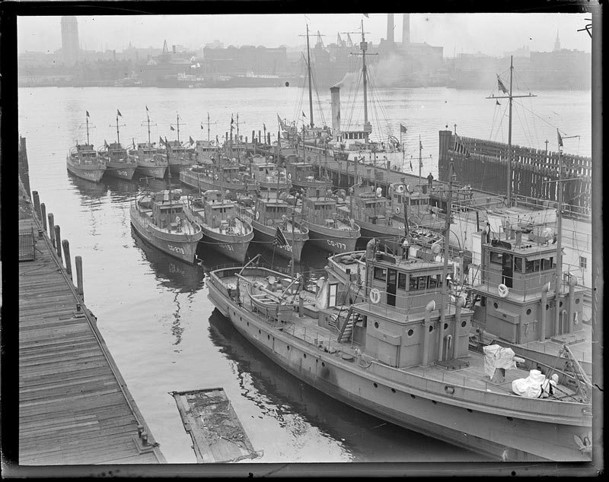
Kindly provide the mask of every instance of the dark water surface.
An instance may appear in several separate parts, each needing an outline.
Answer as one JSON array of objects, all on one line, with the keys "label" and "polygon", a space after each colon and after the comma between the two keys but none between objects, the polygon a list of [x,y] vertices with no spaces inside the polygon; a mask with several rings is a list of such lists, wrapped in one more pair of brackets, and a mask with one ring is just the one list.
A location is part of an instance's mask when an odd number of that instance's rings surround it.
[{"label": "dark water surface", "polygon": [[[117,108],[122,112],[121,143],[145,142],[147,134],[142,124],[147,105],[156,124],[151,137],[176,138],[169,126],[181,114],[181,140],[207,138],[207,130],[200,127],[210,112],[212,137],[228,132],[231,114],[239,113],[241,134],[251,136],[251,131],[262,129],[263,122],[275,132],[277,114],[289,118],[301,94],[294,89],[230,89],[42,88],[19,90],[19,133],[27,139],[31,185],[61,228],[62,237],[70,241],[72,255],[83,257],[85,301],[98,318],[98,327],[164,455],[170,463],[195,463],[195,457],[174,401],[168,392],[223,386],[256,450],[264,451],[259,462],[313,462],[376,461],[425,462],[481,460],[479,455],[396,427],[340,404],[286,374],[257,352],[224,321],[207,298],[206,270],[231,261],[220,255],[200,249],[203,266],[191,266],[171,258],[144,243],[130,227],[129,204],[145,184],[138,181],[105,180],[97,185],[70,176],[64,158],[76,139],[83,142],[85,110],[89,111],[95,128],[91,130],[91,142],[98,148],[116,138],[114,123]],[[424,146],[424,172],[437,173],[438,130],[456,123],[460,135],[488,138],[497,125],[494,107],[483,98],[491,92],[438,89],[384,90],[379,97],[387,101],[386,116],[397,127],[401,121],[408,125],[408,155],[418,156],[418,135]],[[582,135],[564,150],[583,155],[590,155],[590,92],[551,92],[539,97],[534,106],[540,113],[530,138],[515,128],[515,142],[542,148],[545,139],[555,142],[557,124],[565,134]],[[314,282],[326,262],[322,253],[305,247],[302,264],[296,267]],[[249,256],[261,253],[266,261],[287,269],[287,262],[261,245],[252,245]],[[329,119],[329,94],[322,97]],[[163,181],[156,181],[158,189],[164,188]]]}]

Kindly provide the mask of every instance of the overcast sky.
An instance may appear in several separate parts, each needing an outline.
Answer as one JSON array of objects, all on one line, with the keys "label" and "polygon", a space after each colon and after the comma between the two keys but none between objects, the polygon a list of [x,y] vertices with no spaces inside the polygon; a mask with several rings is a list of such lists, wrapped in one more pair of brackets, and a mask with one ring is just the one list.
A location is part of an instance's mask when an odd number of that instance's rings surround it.
[{"label": "overcast sky", "polygon": [[[168,43],[198,49],[216,40],[228,45],[263,45],[268,47],[304,45],[304,39],[298,36],[305,33],[307,22],[311,32],[324,34],[323,43],[336,42],[337,33],[358,31],[362,18],[368,40],[376,43],[387,36],[387,14],[370,14],[368,19],[361,14],[274,14],[275,15],[222,15],[120,16],[78,17],[80,48],[91,50],[115,49],[120,52],[131,43],[135,47],[162,47],[164,39]],[[526,46],[532,51],[552,51],[558,31],[562,48],[591,52],[591,40],[586,32],[577,32],[585,27],[591,14],[544,13],[516,14],[505,13],[497,14],[468,13],[464,14],[411,14],[411,41],[444,47],[444,57],[451,57],[455,54],[479,52],[490,55],[498,55]],[[20,53],[27,51],[40,51],[53,52],[61,47],[60,17],[20,17],[18,21],[18,48]],[[395,14],[394,41],[402,42],[402,14]],[[355,42],[357,34],[351,33],[351,37]]]}]

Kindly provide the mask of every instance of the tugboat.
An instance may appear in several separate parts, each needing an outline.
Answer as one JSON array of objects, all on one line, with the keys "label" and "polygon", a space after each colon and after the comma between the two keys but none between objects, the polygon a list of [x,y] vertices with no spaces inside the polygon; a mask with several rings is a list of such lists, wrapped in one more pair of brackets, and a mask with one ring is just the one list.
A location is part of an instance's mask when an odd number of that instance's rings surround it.
[{"label": "tugboat", "polygon": [[329,192],[309,189],[302,200],[302,204],[295,209],[309,229],[309,235],[310,243],[321,249],[334,254],[353,251],[357,241],[360,237],[360,227],[351,217],[337,209],[337,199]]},{"label": "tugboat", "polygon": [[159,179],[164,179],[168,165],[167,159],[162,150],[156,147],[154,143],[151,142],[150,127],[150,120],[148,108],[146,106],[148,136],[148,143],[138,143],[136,152],[137,160],[137,171],[147,177],[151,177]]},{"label": "tugboat", "polygon": [[339,286],[323,282],[316,292],[307,291],[300,275],[293,277],[249,263],[241,267],[212,270],[208,282],[208,297],[229,323],[273,362],[302,381],[347,404],[391,423],[506,461],[591,461],[592,418],[590,389],[566,387],[561,378],[569,376],[552,370],[523,370],[517,367],[521,360],[512,350],[495,345],[479,353],[468,349],[473,312],[465,307],[461,298],[451,305],[447,291],[448,262],[427,262],[377,251],[373,240],[367,245],[364,302],[347,305]]},{"label": "tugboat", "polygon": [[104,158],[100,157],[98,153],[90,143],[89,136],[89,114],[87,110],[86,115],[86,130],[87,140],[86,144],[77,144],[71,148],[66,158],[67,170],[71,173],[78,177],[89,181],[98,182],[100,181],[106,169],[106,162]]},{"label": "tugboat", "polygon": [[201,225],[204,236],[201,242],[207,247],[213,248],[230,258],[240,263],[244,263],[249,245],[254,236],[252,225],[239,215],[236,202],[226,199],[220,190],[208,190],[198,197],[191,200],[189,206],[185,209],[188,219]]},{"label": "tugboat", "polygon": [[267,191],[266,197],[264,192],[254,198],[253,202],[241,204],[241,215],[251,223],[257,240],[268,245],[273,245],[278,254],[295,262],[300,262],[302,250],[309,237],[309,229],[306,224],[294,216],[293,206],[287,202],[287,192]]},{"label": "tugboat", "polygon": [[131,180],[134,174],[137,164],[136,157],[120,144],[119,122],[118,118],[123,116],[117,108],[116,123],[117,141],[110,144],[104,141],[105,150],[100,151],[100,156],[106,159],[107,166],[106,175],[126,180]]},{"label": "tugboat", "polygon": [[201,226],[187,218],[180,190],[164,190],[156,193],[144,193],[138,196],[132,204],[130,210],[131,224],[139,235],[151,245],[176,258],[191,264],[195,263],[196,248],[203,235]]}]

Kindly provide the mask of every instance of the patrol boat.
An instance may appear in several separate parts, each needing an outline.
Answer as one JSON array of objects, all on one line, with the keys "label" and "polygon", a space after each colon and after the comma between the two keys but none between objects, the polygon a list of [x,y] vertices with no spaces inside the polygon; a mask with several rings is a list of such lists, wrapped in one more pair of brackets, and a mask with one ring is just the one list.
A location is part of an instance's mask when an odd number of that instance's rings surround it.
[{"label": "patrol boat", "polygon": [[138,171],[145,176],[160,179],[164,179],[168,166],[168,160],[163,149],[155,147],[155,143],[151,143],[150,124],[150,120],[148,108],[146,108],[147,118],[148,143],[138,143],[136,152],[137,166],[137,171]]},{"label": "patrol boat", "polygon": [[87,110],[86,115],[86,130],[87,140],[86,144],[77,144],[71,148],[66,158],[67,170],[71,173],[80,178],[90,181],[99,182],[106,170],[106,162],[104,158],[100,157],[98,153],[93,147],[89,140],[89,114]]},{"label": "patrol boat", "polygon": [[118,117],[123,115],[117,109],[116,122],[117,141],[109,144],[104,140],[104,149],[100,151],[100,156],[106,159],[107,166],[105,174],[109,176],[115,177],[120,179],[131,180],[137,167],[137,162],[135,156],[130,153],[128,149],[122,146],[120,142],[119,125]]},{"label": "patrol boat", "polygon": [[164,190],[156,193],[141,193],[133,202],[130,209],[131,223],[137,233],[146,241],[153,246],[174,257],[191,264],[195,263],[197,245],[203,236],[201,226],[187,219],[180,190]]}]

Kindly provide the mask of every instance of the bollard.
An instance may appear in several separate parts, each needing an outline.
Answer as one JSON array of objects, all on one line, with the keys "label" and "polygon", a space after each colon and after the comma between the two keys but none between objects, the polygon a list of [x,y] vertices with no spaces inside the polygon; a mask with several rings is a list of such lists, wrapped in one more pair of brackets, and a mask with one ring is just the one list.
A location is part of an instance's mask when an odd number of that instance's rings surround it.
[{"label": "bollard", "polygon": [[60,227],[59,225],[55,225],[54,227],[55,231],[55,235],[56,249],[57,255],[59,258],[61,262],[62,259],[62,255],[60,231]]},{"label": "bollard", "polygon": [[69,241],[67,240],[63,240],[62,243],[64,255],[66,269],[69,276],[72,278],[72,274],[71,259],[70,254]]},{"label": "bollard", "polygon": [[75,256],[75,260],[77,280],[77,291],[78,293],[82,298],[84,301],[83,277],[82,270],[82,260],[81,256]]},{"label": "bollard", "polygon": [[32,194],[34,202],[34,206],[36,215],[39,219],[41,219],[41,215],[40,204],[39,195],[38,191],[33,191]]},{"label": "bollard", "polygon": [[41,218],[44,231],[47,231],[47,224],[46,211],[46,207],[44,203],[41,203]]},{"label": "bollard", "polygon": [[51,242],[53,247],[55,247],[55,238],[54,221],[54,217],[53,213],[49,213],[48,215],[49,227],[49,234]]}]

